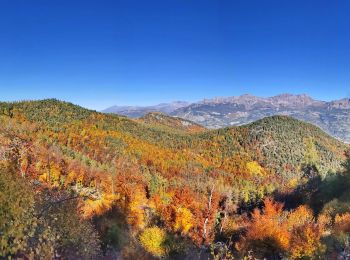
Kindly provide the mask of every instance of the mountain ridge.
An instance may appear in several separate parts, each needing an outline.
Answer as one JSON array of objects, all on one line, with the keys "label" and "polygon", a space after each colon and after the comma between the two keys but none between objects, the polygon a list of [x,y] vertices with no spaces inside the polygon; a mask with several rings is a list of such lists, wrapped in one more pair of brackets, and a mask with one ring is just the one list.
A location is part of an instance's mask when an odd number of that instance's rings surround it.
[{"label": "mountain ridge", "polygon": [[189,106],[191,103],[184,101],[172,101],[174,102],[166,103],[161,103],[156,105],[148,106],[113,106],[103,110],[100,112],[109,113],[114,113],[124,115],[135,118],[136,117],[141,117],[151,112],[155,112],[170,113],[182,107]]},{"label": "mountain ridge", "polygon": [[168,104],[172,108],[167,110],[160,106],[143,107],[120,110],[115,113],[131,117],[140,117],[150,112],[161,112],[173,116],[189,120],[210,129],[216,129],[229,126],[234,126],[247,124],[266,117],[276,115],[287,115],[303,121],[311,123],[318,126],[327,133],[347,143],[350,143],[350,98],[345,98],[337,100],[327,101],[317,100],[306,94],[294,94],[285,93],[270,97],[260,97],[248,94],[238,96],[222,97],[216,97],[199,101],[189,104],[185,102],[177,102],[182,105],[177,108]]},{"label": "mountain ridge", "polygon": [[272,97],[263,98],[247,95],[242,96],[208,100],[175,110],[171,115],[187,119],[203,125],[209,128],[219,128],[230,125],[241,125],[249,123],[268,116],[277,115],[287,115],[316,125],[328,133],[337,138],[348,143],[350,142],[350,99],[346,98],[332,101],[324,101],[316,100],[305,94],[300,95],[284,94]]}]

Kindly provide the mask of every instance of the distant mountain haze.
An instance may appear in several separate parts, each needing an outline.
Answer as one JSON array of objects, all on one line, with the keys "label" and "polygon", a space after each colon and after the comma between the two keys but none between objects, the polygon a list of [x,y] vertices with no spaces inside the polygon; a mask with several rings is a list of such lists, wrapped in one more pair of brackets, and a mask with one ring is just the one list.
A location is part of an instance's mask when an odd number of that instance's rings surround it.
[{"label": "distant mountain haze", "polygon": [[191,103],[183,101],[173,101],[175,102],[167,103],[162,103],[157,105],[149,106],[113,106],[106,109],[101,112],[110,113],[114,113],[134,118],[141,117],[151,112],[160,112],[164,113],[169,114],[176,110],[177,109],[184,107],[189,106]]},{"label": "distant mountain haze", "polygon": [[350,143],[350,98],[345,98],[340,100],[328,101],[324,101],[316,100],[306,94],[295,95],[291,94],[283,94],[267,98],[244,94],[246,95],[227,97],[218,97],[204,100],[190,104],[186,102],[179,101],[167,104],[160,104],[155,106],[141,107],[112,107],[105,110],[103,112],[115,113],[132,117],[141,117],[148,113],[157,111],[192,121],[199,124],[212,129],[246,124],[268,116],[279,115],[287,115],[316,125],[328,133],[345,142]]}]

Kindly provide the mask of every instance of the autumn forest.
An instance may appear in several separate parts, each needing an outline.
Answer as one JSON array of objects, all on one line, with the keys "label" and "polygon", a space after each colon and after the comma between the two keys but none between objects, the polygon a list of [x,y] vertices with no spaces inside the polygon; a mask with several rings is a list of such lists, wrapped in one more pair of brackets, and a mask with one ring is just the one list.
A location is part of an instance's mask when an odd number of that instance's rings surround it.
[{"label": "autumn forest", "polygon": [[350,222],[350,162],[346,145],[324,133],[318,127],[284,116],[268,117],[248,125],[212,130],[158,113],[135,120],[120,116],[95,112],[66,102],[50,100],[0,103],[0,256],[4,258],[54,259],[185,259],[336,259],[349,252]]}]

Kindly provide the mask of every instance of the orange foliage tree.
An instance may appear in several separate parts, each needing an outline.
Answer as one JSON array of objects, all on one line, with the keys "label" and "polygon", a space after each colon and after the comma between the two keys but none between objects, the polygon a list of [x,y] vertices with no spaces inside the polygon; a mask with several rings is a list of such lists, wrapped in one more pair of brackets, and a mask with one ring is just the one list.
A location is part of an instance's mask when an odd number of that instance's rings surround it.
[{"label": "orange foliage tree", "polygon": [[250,220],[247,222],[247,231],[245,235],[236,245],[237,249],[245,255],[250,251],[257,257],[265,257],[285,255],[295,259],[306,257],[307,258],[312,258],[323,253],[324,247],[321,242],[321,238],[324,232],[324,224],[321,222],[317,223],[313,217],[313,213],[307,206],[301,206],[292,212],[284,211],[282,203],[275,202],[270,198],[264,199],[264,206],[263,210],[255,209]]}]

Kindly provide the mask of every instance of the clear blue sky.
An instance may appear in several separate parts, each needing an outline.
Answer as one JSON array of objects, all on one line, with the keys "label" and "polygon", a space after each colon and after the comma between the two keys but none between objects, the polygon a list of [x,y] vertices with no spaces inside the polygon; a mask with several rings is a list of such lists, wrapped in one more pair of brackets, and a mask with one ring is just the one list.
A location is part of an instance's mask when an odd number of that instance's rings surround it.
[{"label": "clear blue sky", "polygon": [[71,0],[0,0],[0,100],[36,99],[53,97],[74,102],[90,108],[102,109],[111,105],[139,104],[144,105],[174,100],[196,101],[205,97],[238,95],[246,93],[264,96],[287,92],[296,93],[307,93],[317,98],[327,100],[350,96],[350,0],[327,1],[317,0],[214,0],[210,1],[202,0],[137,0],[85,1]]}]

